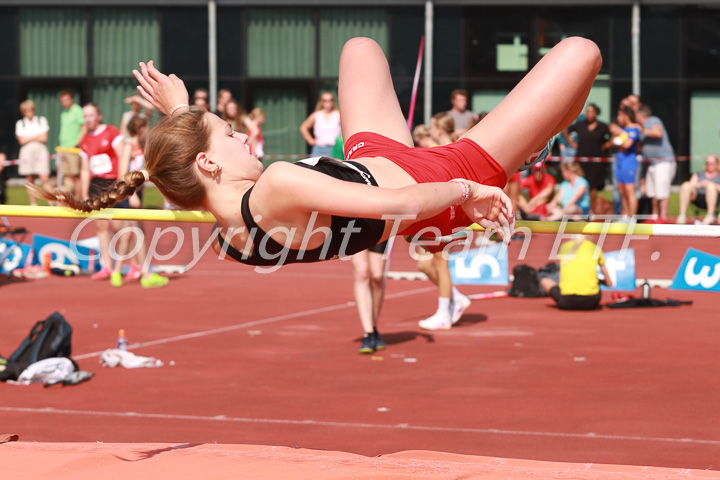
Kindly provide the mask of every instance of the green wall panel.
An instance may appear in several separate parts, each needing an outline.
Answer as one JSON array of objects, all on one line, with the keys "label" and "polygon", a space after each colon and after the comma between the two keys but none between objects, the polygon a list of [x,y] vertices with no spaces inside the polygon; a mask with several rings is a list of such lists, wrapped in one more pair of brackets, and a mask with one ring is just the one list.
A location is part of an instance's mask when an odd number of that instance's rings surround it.
[{"label": "green wall panel", "polygon": [[315,72],[315,33],[312,10],[307,9],[249,9],[247,16],[247,36],[248,40],[247,53],[247,61],[248,75],[252,77],[312,77]]},{"label": "green wall panel", "polygon": [[20,10],[20,70],[22,76],[59,77],[84,76],[87,70],[86,39],[87,41],[86,16],[85,11],[81,9],[63,8],[28,8]]},{"label": "green wall panel", "polygon": [[327,8],[320,12],[319,36],[320,76],[327,77],[338,76],[340,55],[345,42],[351,38],[361,36],[373,38],[383,49],[387,54],[388,37],[387,14],[385,9]]},{"label": "green wall panel", "polygon": [[137,68],[139,61],[154,60],[160,64],[160,30],[157,12],[152,9],[102,8],[93,10],[93,74],[99,76],[130,76],[132,68]]},{"label": "green wall panel", "polygon": [[262,108],[266,113],[266,123],[262,126],[264,141],[264,150],[266,155],[280,155],[303,154],[307,153],[307,145],[299,131],[299,126],[305,119],[307,115],[307,100],[305,92],[295,89],[271,88],[262,88],[255,91],[253,106]]}]

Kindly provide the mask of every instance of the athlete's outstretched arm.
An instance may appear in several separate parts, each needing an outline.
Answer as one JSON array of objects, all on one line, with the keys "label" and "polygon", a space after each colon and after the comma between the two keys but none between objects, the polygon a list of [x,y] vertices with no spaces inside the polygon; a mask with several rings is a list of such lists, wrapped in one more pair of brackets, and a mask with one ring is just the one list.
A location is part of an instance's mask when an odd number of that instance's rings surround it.
[{"label": "athlete's outstretched arm", "polygon": [[137,88],[144,98],[149,101],[152,105],[165,115],[169,115],[173,107],[184,104],[188,104],[189,100],[189,95],[183,81],[174,74],[168,76],[162,74],[155,66],[152,60],[146,64],[143,62],[140,63],[140,72],[133,69],[133,73],[139,84]]},{"label": "athlete's outstretched arm", "polygon": [[266,209],[265,214],[274,218],[290,220],[300,214],[315,213],[351,217],[387,219],[391,216],[408,216],[412,218],[405,225],[436,216],[454,205],[461,209],[475,222],[487,229],[496,230],[507,242],[514,227],[514,215],[510,198],[499,188],[464,180],[465,186],[455,182],[442,182],[418,184],[396,189],[367,186],[362,184],[345,182],[320,173],[283,162],[277,162],[269,167],[258,181],[253,192],[254,199]]}]

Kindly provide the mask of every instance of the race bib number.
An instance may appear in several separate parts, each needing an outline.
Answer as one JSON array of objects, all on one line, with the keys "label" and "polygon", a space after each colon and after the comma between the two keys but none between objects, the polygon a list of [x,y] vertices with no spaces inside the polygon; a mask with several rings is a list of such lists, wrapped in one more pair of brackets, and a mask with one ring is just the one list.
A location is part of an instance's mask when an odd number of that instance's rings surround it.
[{"label": "race bib number", "polygon": [[112,162],[108,154],[99,154],[93,156],[89,158],[89,167],[91,174],[96,176],[106,174],[112,172]]}]

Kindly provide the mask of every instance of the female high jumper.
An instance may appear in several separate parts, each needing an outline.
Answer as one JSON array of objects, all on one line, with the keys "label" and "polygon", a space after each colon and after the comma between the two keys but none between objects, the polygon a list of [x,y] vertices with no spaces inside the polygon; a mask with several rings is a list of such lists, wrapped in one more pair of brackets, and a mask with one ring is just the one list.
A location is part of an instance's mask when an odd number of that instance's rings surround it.
[{"label": "female high jumper", "polygon": [[140,93],[165,115],[148,133],[144,171],[131,172],[101,197],[79,202],[66,192],[43,195],[85,212],[108,207],[130,195],[146,181],[153,181],[168,201],[181,208],[207,210],[216,217],[220,229],[214,249],[224,248],[230,257],[249,265],[272,266],[296,262],[311,262],[351,255],[373,246],[393,235],[446,235],[475,223],[497,232],[507,242],[515,225],[511,201],[502,191],[508,177],[521,167],[527,168],[547,154],[547,141],[572,123],[581,112],[602,62],[599,50],[592,41],[574,36],[553,47],[487,117],[452,144],[430,149],[415,148],[395,93],[387,61],[377,42],[367,38],[353,38],[344,45],[340,60],[338,95],[346,157],[345,163],[318,156],[295,163],[277,162],[266,168],[248,151],[247,136],[234,131],[225,121],[202,109],[188,106],[188,91],[176,75],[165,76],[150,61],[134,71]]}]

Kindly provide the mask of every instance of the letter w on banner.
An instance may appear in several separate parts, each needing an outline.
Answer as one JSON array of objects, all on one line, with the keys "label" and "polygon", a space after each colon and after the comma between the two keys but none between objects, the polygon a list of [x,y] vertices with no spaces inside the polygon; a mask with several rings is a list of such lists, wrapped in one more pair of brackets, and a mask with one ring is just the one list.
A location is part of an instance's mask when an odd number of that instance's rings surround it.
[{"label": "letter w on banner", "polygon": [[491,285],[507,285],[509,281],[507,252],[504,244],[498,243],[486,247],[453,253],[449,257],[449,264],[451,277],[454,284]]},{"label": "letter w on banner", "polygon": [[686,253],[681,264],[676,273],[670,289],[677,290],[685,290],[708,291],[720,292],[720,257],[715,256],[695,249],[689,248]]}]

